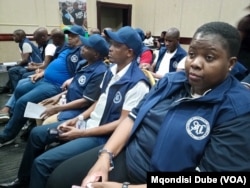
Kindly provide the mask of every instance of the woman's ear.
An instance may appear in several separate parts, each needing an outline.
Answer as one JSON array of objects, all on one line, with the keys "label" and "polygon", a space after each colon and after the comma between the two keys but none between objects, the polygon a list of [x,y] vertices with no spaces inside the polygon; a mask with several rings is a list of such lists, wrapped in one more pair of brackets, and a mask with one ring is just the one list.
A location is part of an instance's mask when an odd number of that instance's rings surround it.
[{"label": "woman's ear", "polygon": [[229,68],[228,66],[229,71],[231,71],[236,63],[237,61],[237,57],[231,57],[229,61]]}]

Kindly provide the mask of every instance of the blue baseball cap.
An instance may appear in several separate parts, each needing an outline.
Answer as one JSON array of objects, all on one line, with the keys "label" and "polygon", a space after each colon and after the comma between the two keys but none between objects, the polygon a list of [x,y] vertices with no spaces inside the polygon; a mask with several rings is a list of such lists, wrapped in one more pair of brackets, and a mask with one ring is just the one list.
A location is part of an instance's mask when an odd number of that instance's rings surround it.
[{"label": "blue baseball cap", "polygon": [[66,28],[64,31],[65,34],[67,34],[71,33],[76,35],[85,36],[85,29],[84,31],[83,27],[76,25],[71,26],[70,28]]},{"label": "blue baseball cap", "polygon": [[139,28],[136,28],[135,30],[139,35],[140,36],[142,41],[145,39],[145,35],[143,30]]},{"label": "blue baseball cap", "polygon": [[137,55],[139,55],[141,53],[142,47],[142,41],[138,34],[132,27],[128,26],[121,27],[118,31],[114,32],[108,30],[104,30],[105,35],[106,35],[111,39],[116,42],[123,44],[124,44],[129,48],[133,49],[134,53]]},{"label": "blue baseball cap", "polygon": [[108,55],[109,51],[109,45],[105,39],[99,34],[92,34],[91,36],[87,38],[81,37],[81,42],[82,40],[83,45],[89,47],[93,49],[99,53],[104,57]]}]

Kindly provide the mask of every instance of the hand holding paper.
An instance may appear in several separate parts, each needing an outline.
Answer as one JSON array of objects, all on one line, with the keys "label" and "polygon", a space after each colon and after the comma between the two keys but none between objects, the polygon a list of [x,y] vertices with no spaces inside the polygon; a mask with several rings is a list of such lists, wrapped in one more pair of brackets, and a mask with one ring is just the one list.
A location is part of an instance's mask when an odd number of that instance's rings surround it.
[{"label": "hand holding paper", "polygon": [[24,117],[29,118],[37,119],[41,119],[41,117],[40,117],[42,113],[46,110],[46,107],[42,106],[42,105],[30,102],[28,102],[26,106],[25,112],[24,113]]}]

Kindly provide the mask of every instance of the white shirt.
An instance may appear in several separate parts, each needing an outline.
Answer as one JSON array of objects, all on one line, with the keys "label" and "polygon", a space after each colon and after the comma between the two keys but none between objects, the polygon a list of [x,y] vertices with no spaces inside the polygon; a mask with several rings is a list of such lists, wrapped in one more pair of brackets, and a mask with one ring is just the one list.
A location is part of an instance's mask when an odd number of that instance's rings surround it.
[{"label": "white shirt", "polygon": [[22,50],[20,49],[19,49],[21,54],[22,52],[23,54],[28,53],[32,53],[32,47],[29,43],[25,42],[24,42],[22,46]]},{"label": "white shirt", "polygon": [[153,46],[154,44],[154,39],[151,35],[151,37],[147,39],[145,38],[143,42],[146,46]]},{"label": "white shirt", "polygon": [[166,52],[163,57],[161,62],[160,63],[159,67],[156,73],[162,76],[163,76],[170,71],[169,70],[170,59],[174,56],[175,52],[176,54],[177,48],[174,52],[170,53],[166,51]]},{"label": "white shirt", "polygon": [[185,66],[186,56],[182,59],[181,58],[181,62],[180,60],[177,66],[177,70],[185,70]]},{"label": "white shirt", "polygon": [[159,50],[155,49],[154,51],[153,49],[154,58],[153,63],[156,63],[159,55]]},{"label": "white shirt", "polygon": [[54,56],[56,50],[56,46],[55,45],[51,43],[52,44],[48,44],[45,49],[45,56]]},{"label": "white shirt", "polygon": [[[107,102],[108,94],[107,96],[110,86],[112,85],[116,82],[120,80],[123,75],[125,75],[131,64],[132,63],[130,63],[120,71],[117,74],[117,66],[115,63],[111,68],[111,70],[114,76],[113,76],[108,85],[105,92],[101,94],[97,102],[96,106],[94,110],[90,115],[90,119],[87,120],[87,124],[86,127],[87,129],[97,127],[99,126],[101,119],[103,115],[104,111]],[[126,93],[124,103],[122,109],[127,111],[131,111],[140,101],[149,90],[149,88],[144,81],[139,81],[137,84]]]}]

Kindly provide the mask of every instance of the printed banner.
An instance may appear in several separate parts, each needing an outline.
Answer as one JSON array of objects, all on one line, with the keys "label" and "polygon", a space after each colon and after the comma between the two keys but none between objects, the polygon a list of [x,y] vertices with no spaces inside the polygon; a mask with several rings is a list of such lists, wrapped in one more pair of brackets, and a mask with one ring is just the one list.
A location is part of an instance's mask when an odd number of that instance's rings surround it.
[{"label": "printed banner", "polygon": [[67,26],[75,25],[79,25],[83,27],[86,31],[87,29],[87,21],[86,4],[86,0],[59,0],[59,7],[61,19],[61,28],[65,28]]}]

